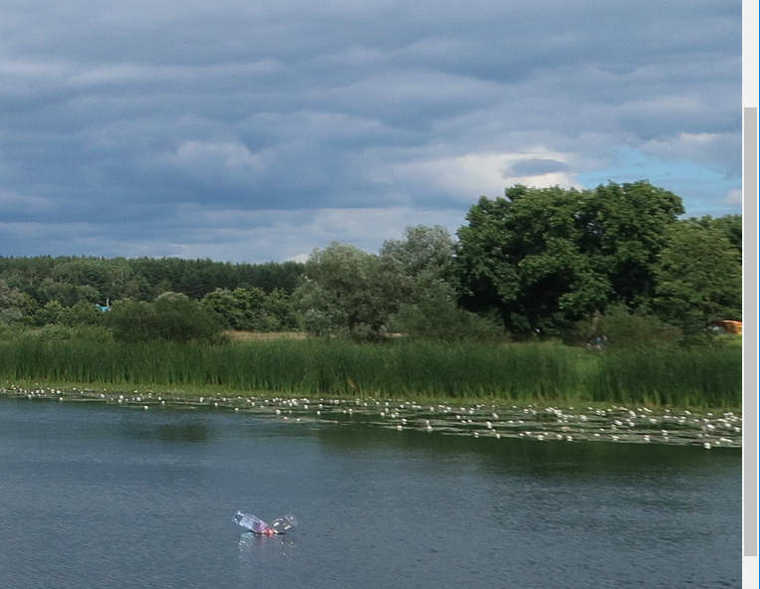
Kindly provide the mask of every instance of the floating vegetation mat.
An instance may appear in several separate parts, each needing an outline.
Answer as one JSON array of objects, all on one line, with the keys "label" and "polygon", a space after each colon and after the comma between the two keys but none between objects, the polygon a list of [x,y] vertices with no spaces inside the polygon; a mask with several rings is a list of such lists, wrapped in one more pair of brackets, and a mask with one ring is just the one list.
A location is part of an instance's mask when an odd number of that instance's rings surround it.
[{"label": "floating vegetation mat", "polygon": [[620,443],[695,445],[708,449],[719,447],[741,448],[742,417],[732,412],[709,412],[699,413],[688,410],[656,409],[615,405],[601,406],[542,407],[532,404],[523,406],[485,403],[471,405],[447,404],[426,404],[361,398],[352,400],[323,398],[319,399],[236,395],[232,396],[204,396],[172,395],[147,392],[117,393],[92,390],[43,388],[31,389],[8,386],[0,389],[0,395],[12,398],[55,400],[62,402],[103,402],[143,410],[178,409],[227,411],[270,418],[292,423],[362,424],[401,431],[416,430],[432,434],[467,436],[478,438],[522,438],[541,442],[555,440],[568,442],[585,441],[600,441]]}]

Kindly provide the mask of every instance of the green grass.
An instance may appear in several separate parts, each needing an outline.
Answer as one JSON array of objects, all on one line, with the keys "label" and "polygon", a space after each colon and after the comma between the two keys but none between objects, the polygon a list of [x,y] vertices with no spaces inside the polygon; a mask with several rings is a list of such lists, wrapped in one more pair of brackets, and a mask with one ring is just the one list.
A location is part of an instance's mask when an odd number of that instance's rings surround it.
[{"label": "green grass", "polygon": [[395,341],[379,344],[358,344],[342,340],[277,340],[210,345],[161,342],[130,344],[84,338],[56,339],[27,334],[0,341],[0,379],[10,382],[88,383],[108,387],[164,387],[168,389],[208,387],[232,392],[255,391],[312,396],[381,396],[399,398],[487,398],[500,401],[529,402],[611,402],[700,407],[737,407],[741,405],[741,353],[737,348],[728,346],[674,347],[593,353],[577,348],[554,344],[447,343],[431,341]]}]

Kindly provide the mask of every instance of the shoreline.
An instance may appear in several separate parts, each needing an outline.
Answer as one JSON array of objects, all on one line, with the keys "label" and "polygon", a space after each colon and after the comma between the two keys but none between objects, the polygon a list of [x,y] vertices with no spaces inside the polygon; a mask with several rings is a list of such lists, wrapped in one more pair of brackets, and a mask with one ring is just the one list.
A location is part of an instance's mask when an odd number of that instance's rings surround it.
[{"label": "shoreline", "polygon": [[161,387],[109,387],[80,384],[57,384],[36,381],[27,383],[6,383],[0,387],[0,398],[70,402],[104,403],[139,410],[201,410],[220,411],[280,420],[289,423],[309,423],[358,424],[389,429],[496,439],[519,438],[540,441],[631,443],[657,445],[699,446],[707,450],[715,448],[741,448],[742,416],[740,409],[671,407],[603,402],[541,400],[513,402],[495,398],[382,398],[370,396],[313,396],[272,391],[232,391],[218,387]]},{"label": "shoreline", "polygon": [[[466,395],[456,396],[419,394],[380,395],[371,393],[346,394],[339,392],[324,394],[270,390],[237,390],[224,385],[185,385],[179,386],[147,384],[113,384],[59,381],[40,379],[27,380],[20,379],[0,383],[0,396],[19,396],[9,393],[9,389],[18,388],[26,390],[47,390],[50,398],[59,396],[49,391],[59,391],[63,394],[91,394],[93,400],[98,400],[100,393],[110,397],[121,395],[142,395],[180,402],[199,397],[216,400],[244,397],[265,398],[294,398],[312,401],[330,399],[335,399],[345,402],[360,400],[377,400],[425,404],[471,405],[486,404],[498,407],[508,406],[527,407],[551,407],[570,408],[574,406],[601,408],[626,405],[623,401],[597,401],[586,399],[539,398],[527,399],[509,399],[496,395]],[[713,406],[692,404],[682,405],[642,402],[627,404],[656,411],[678,411],[687,410],[695,414],[719,413],[728,412],[741,415],[743,406]]]}]

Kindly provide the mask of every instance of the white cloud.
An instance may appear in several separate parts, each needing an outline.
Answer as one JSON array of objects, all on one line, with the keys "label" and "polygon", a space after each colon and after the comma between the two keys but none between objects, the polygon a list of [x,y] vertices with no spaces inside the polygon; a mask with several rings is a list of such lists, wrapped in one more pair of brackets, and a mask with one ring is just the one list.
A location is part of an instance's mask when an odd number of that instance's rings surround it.
[{"label": "white cloud", "polygon": [[534,187],[545,187],[557,185],[568,187],[581,187],[571,172],[553,172],[528,176],[512,176],[508,171],[517,162],[539,158],[544,158],[564,163],[572,162],[574,158],[571,154],[560,153],[538,147],[528,151],[512,153],[471,153],[459,156],[417,161],[395,165],[394,174],[398,179],[436,186],[451,196],[466,202],[470,202],[482,195],[493,197],[502,195],[506,186],[519,183]]}]

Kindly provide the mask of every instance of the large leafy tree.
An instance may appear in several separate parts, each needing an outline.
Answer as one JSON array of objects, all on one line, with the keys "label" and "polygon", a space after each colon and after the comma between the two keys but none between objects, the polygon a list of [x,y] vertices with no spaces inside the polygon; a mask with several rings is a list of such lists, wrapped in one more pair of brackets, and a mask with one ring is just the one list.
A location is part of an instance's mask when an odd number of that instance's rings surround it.
[{"label": "large leafy tree", "polygon": [[588,198],[583,198],[578,217],[581,251],[590,257],[594,268],[609,279],[614,300],[641,311],[648,311],[655,286],[655,269],[660,253],[667,243],[667,228],[674,224],[684,210],[680,197],[666,190],[653,186],[645,181],[626,184],[608,183],[588,192]]},{"label": "large leafy tree", "polygon": [[379,257],[347,244],[334,242],[324,249],[314,251],[306,264],[306,281],[294,294],[308,330],[317,334],[343,333],[362,338],[377,336],[385,330],[389,315],[394,311],[397,303],[394,293],[394,285],[386,280],[387,276],[382,272]]},{"label": "large leafy tree", "polygon": [[386,240],[380,251],[380,262],[382,271],[394,285],[399,302],[412,303],[428,295],[431,290],[440,291],[449,291],[453,298],[454,292],[452,284],[454,280],[453,270],[454,266],[455,243],[448,231],[442,226],[427,226],[419,225],[406,228],[404,238],[397,240]]},{"label": "large leafy tree", "polygon": [[611,302],[621,301],[633,306],[644,306],[652,295],[654,286],[654,269],[658,254],[666,244],[665,229],[684,211],[677,195],[643,182],[619,185],[613,183],[590,190],[563,189],[559,187],[536,189],[518,185],[507,189],[504,197],[491,200],[484,197],[470,209],[465,226],[458,231],[459,241],[457,260],[465,305],[476,311],[490,307],[498,309],[507,328],[513,332],[544,331],[560,328],[603,309]]},{"label": "large leafy tree", "polygon": [[385,241],[380,251],[381,256],[393,261],[397,265],[399,272],[412,276],[429,275],[446,276],[451,268],[455,251],[455,243],[447,229],[441,226],[430,226],[418,225],[406,227],[403,239]]},{"label": "large leafy tree", "polygon": [[742,215],[727,215],[722,217],[714,218],[708,215],[697,219],[690,219],[691,222],[695,222],[704,227],[715,229],[728,239],[733,248],[734,248],[740,256],[742,252]]},{"label": "large leafy tree", "polygon": [[407,227],[403,239],[386,241],[380,251],[381,270],[384,274],[386,283],[394,285],[393,294],[399,310],[391,316],[390,323],[392,330],[415,336],[446,338],[480,337],[500,331],[493,323],[458,307],[455,270],[455,243],[448,231],[440,226],[419,226]]},{"label": "large leafy tree", "polygon": [[670,226],[667,233],[667,245],[661,252],[659,262],[656,269],[657,281],[655,308],[658,314],[670,322],[692,332],[702,330],[711,321],[725,319],[741,319],[741,253],[720,225],[709,221],[690,219]]}]

